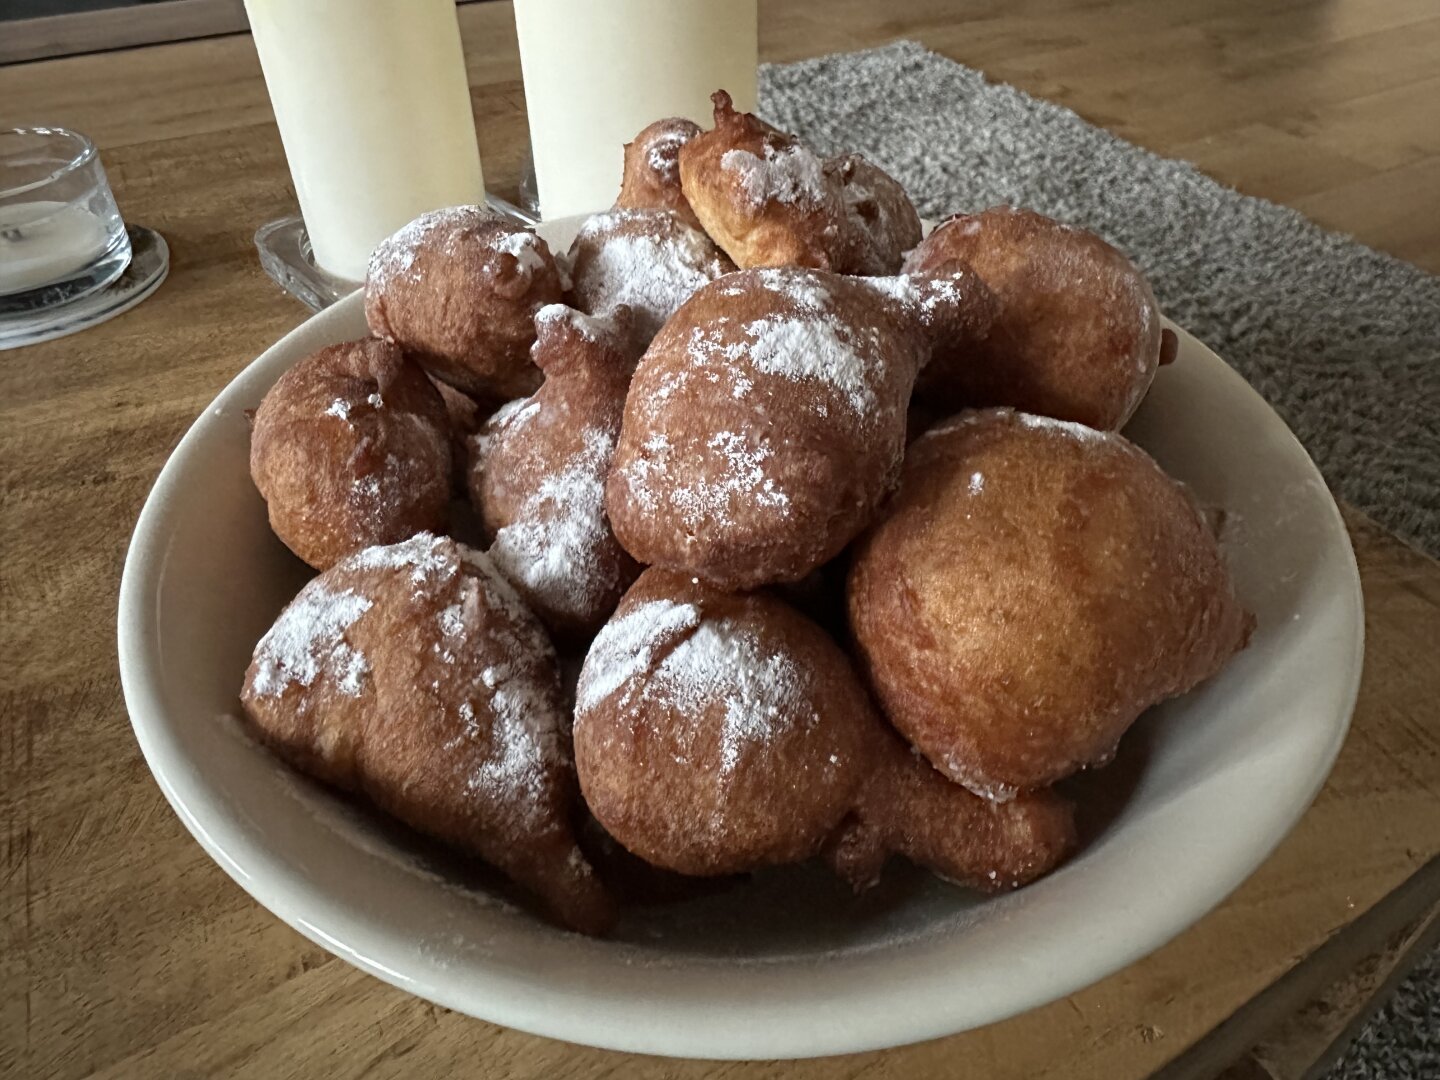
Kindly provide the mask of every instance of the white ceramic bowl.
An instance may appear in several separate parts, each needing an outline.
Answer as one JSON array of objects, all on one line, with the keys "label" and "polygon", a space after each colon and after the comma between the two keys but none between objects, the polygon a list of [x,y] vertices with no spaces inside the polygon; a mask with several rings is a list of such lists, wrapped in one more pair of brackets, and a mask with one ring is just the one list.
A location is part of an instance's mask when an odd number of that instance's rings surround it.
[{"label": "white ceramic bowl", "polygon": [[358,294],[303,323],[242,372],[194,424],[164,468],[139,519],[125,567],[119,609],[119,654],[125,695],[140,746],[168,800],[206,850],[258,901],[309,938],[380,978],[447,1007],[519,1029],[596,1046],[679,1056],[771,1058],[852,1052],[931,1038],[1001,1019],[1076,991],[1154,950],[1214,907],[1269,855],[1318,792],[1346,732],[1362,662],[1362,602],[1356,566],[1341,518],[1317,470],[1277,416],[1223,361],[1181,330],[1179,359],[1162,373],[1127,433],[1206,500],[1230,511],[1226,546],[1242,600],[1259,616],[1252,644],[1212,683],[1143,717],[1109,770],[1084,777],[1086,845],[1061,871],[1017,893],[986,900],[893,864],[885,885],[857,902],[819,868],[784,868],[716,896],[630,913],[614,940],[590,940],[554,929],[475,884],[472,874],[395,827],[288,771],[228,720],[253,644],[309,574],[272,535],[247,471],[248,427],[244,414],[292,362],[321,345],[365,334]]}]

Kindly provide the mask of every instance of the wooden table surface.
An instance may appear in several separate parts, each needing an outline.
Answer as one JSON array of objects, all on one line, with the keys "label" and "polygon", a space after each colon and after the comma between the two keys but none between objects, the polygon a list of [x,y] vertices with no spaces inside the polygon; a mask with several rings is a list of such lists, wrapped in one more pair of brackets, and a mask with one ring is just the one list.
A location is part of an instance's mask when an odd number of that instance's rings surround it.
[{"label": "wooden table surface", "polygon": [[[214,865],[169,810],[136,749],[114,661],[116,594],[122,559],[140,505],[163,461],[192,419],[235,372],[306,314],[260,273],[250,236],[295,202],[248,37],[233,37],[0,68],[0,123],[48,122],[96,137],[126,218],[158,227],[172,244],[170,281],[139,308],[97,330],[0,356],[0,1076],[1130,1078],[1189,1068],[1189,1050],[1440,854],[1440,567],[1354,513],[1348,515],[1367,595],[1367,667],[1352,732],[1327,786],[1292,836],[1221,909],[1156,954],[1082,993],[1013,1020],[918,1047],[798,1064],[669,1062],[574,1047],[474,1022],[361,975],[268,915]],[[1260,14],[1248,0],[774,0],[762,6],[762,53],[779,61],[908,37],[1074,109],[1133,141],[1185,157],[1247,192],[1269,196],[1431,269],[1440,269],[1440,17],[1433,0],[1269,4]],[[486,173],[501,189],[513,183],[526,140],[511,11],[503,3],[461,9]]]}]

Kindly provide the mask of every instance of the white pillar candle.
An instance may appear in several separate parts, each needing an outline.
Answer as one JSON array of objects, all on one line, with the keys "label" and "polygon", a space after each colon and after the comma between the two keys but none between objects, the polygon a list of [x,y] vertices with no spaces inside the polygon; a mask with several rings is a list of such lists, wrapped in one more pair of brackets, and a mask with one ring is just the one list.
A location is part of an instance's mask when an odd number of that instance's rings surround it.
[{"label": "white pillar candle", "polygon": [[110,236],[102,219],[84,207],[51,200],[39,200],[0,206],[0,295],[10,295],[67,280],[89,268],[109,248]]},{"label": "white pillar candle", "polygon": [[484,202],[484,187],[454,0],[246,0],[247,12],[313,252],[322,270],[359,283],[374,245],[422,213],[445,206]]},{"label": "white pillar candle", "polygon": [[551,219],[608,207],[618,194],[623,168],[623,145],[652,120],[673,116],[686,116],[708,127],[711,116],[710,94],[717,89],[729,90],[739,110],[753,110],[756,96],[757,0],[516,0],[515,9],[541,216]]}]

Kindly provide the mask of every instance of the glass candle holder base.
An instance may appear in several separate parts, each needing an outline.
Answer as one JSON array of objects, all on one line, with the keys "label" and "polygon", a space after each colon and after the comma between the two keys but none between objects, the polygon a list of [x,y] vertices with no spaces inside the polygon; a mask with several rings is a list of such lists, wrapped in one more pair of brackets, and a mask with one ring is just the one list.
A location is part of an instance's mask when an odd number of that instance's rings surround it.
[{"label": "glass candle holder base", "polygon": [[[362,283],[348,281],[329,274],[316,263],[302,217],[297,214],[262,225],[255,234],[254,240],[263,269],[284,291],[315,312],[325,309],[360,287]],[[486,203],[497,215],[532,229],[540,221],[535,215],[505,200],[487,194]]]},{"label": "glass candle holder base", "polygon": [[152,294],[166,278],[169,266],[169,246],[158,232],[143,226],[129,225],[127,229],[129,261],[110,282],[61,302],[19,310],[0,311],[0,350],[15,348],[61,337],[81,331],[122,314]]}]

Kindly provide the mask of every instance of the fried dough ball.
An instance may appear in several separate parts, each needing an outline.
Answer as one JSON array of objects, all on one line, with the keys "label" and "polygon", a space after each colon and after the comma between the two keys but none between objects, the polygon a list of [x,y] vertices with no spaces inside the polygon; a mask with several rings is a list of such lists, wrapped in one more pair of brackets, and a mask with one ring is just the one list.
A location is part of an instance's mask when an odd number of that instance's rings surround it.
[{"label": "fried dough ball", "polygon": [[792,135],[781,133],[750,114],[737,113],[727,92],[713,94],[715,127],[684,142],[678,155],[683,192],[705,230],[739,267],[798,266],[847,273],[854,252],[839,178],[827,169],[823,160]]},{"label": "fried dough ball", "polygon": [[423,372],[392,345],[372,338],[328,346],[304,358],[277,380],[256,410],[251,434],[250,475],[264,500],[272,530],[300,558],[320,571],[361,548],[402,540],[420,531],[446,528],[452,471],[449,427],[443,400]]},{"label": "fried dough ball", "polygon": [[668,210],[645,209],[641,210],[613,210],[590,217],[579,230],[568,254],[575,307],[591,315],[604,315],[622,304],[633,310],[635,339],[642,350],[694,290],[736,269],[733,264],[705,234]]},{"label": "fried dough ball", "polygon": [[820,629],[779,600],[765,594],[731,595],[701,585],[682,575],[651,569],[641,576],[592,645],[580,677],[574,731],[577,767],[586,802],[605,829],[630,851],[658,866],[692,875],[723,875],[804,859],[816,853],[852,803],[869,764],[871,741],[879,723],[844,654]]},{"label": "fried dough ball", "polygon": [[1246,643],[1254,621],[1237,600],[1215,537],[1185,491],[1139,449],[1120,436],[1066,422],[999,409],[965,413],[930,430],[909,447],[901,486],[886,518],[856,546],[847,591],[850,624],[860,659],[888,719],[946,775],[983,796],[1001,800],[1110,759],[1121,736],[1145,709],[1214,675]]},{"label": "fried dough ball", "polygon": [[668,118],[655,121],[640,131],[632,142],[625,144],[622,186],[615,205],[619,208],[634,209],[659,209],[672,211],[685,223],[697,229],[702,227],[682,190],[678,162],[680,147],[701,132],[700,126],[685,118]]},{"label": "fried dough ball", "polygon": [[619,433],[627,388],[636,358],[628,326],[629,310],[621,307],[612,318],[593,318],[559,304],[542,308],[536,317],[537,339],[532,356],[546,377],[536,394],[505,405],[470,440],[469,491],[487,532],[494,537],[488,556],[556,637],[572,640],[595,633],[640,570],[614,538],[604,512],[604,488]]},{"label": "fried dough ball", "polygon": [[613,904],[578,848],[571,824],[576,786],[553,651],[540,626],[484,555],[444,538],[423,533],[401,544],[366,549],[337,564],[305,587],[258,644],[242,688],[242,705],[262,740],[294,767],[329,784],[359,794],[411,827],[494,865],[534,894],[554,919],[579,931],[602,932],[614,918]]},{"label": "fried dough ball", "polygon": [[575,731],[577,767],[587,802],[602,825],[625,848],[658,867],[695,875],[733,874],[809,857],[824,850],[837,870],[858,889],[874,884],[889,853],[900,852],[956,881],[989,889],[1021,885],[1056,865],[1075,846],[1071,806],[1046,792],[1000,809],[944,779],[886,730],[843,652],[820,628],[771,593],[727,594],[673,572],[650,569],[641,576],[590,648],[578,686]]},{"label": "fried dough ball", "polygon": [[994,328],[982,343],[961,339],[948,349],[942,342],[916,387],[916,397],[933,400],[939,408],[1007,406],[1104,430],[1118,430],[1127,422],[1147,392],[1164,352],[1173,359],[1175,335],[1163,330],[1156,300],[1144,277],[1124,255],[1091,232],[1057,222],[1033,211],[998,207],[977,214],[956,216],[939,225],[905,260],[906,272],[930,271],[956,260],[969,264],[998,298],[1000,309]]},{"label": "fried dough ball", "polygon": [[839,552],[869,521],[898,476],[905,435],[905,407],[926,347],[923,329],[894,299],[858,280],[794,268],[741,271],[697,290],[663,328],[635,371],[605,503],[616,538],[640,563],[691,572],[727,589],[799,580]]},{"label": "fried dough ball", "polygon": [[481,206],[460,206],[426,213],[378,245],[371,258],[365,289],[366,318],[373,334],[398,344],[430,373],[472,396],[504,401],[532,392],[541,380],[527,353],[534,340],[533,317],[538,308],[562,299],[561,277],[545,240]]},{"label": "fried dough ball", "polygon": [[1051,871],[1075,849],[1077,842],[1074,804],[1050,789],[1022,793],[1002,804],[986,799],[949,780],[893,734],[886,733],[875,767],[858,793],[855,808],[827,844],[825,855],[834,870],[858,891],[876,885],[891,854],[898,854],[953,883],[989,892],[1018,888]]},{"label": "fried dough ball", "polygon": [[858,154],[850,154],[832,160],[826,165],[840,180],[842,198],[854,250],[846,259],[845,272],[869,275],[893,275],[899,271],[906,253],[921,243],[922,225],[916,209],[902,186],[885,171]]}]

